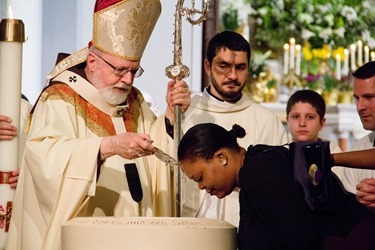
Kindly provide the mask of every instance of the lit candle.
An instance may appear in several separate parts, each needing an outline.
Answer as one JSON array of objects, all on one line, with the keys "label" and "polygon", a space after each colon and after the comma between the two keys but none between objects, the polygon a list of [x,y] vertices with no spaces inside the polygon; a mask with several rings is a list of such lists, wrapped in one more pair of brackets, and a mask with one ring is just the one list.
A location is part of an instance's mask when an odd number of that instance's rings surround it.
[{"label": "lit candle", "polygon": [[298,75],[298,77],[301,73],[301,47],[298,43],[298,45],[296,45],[296,75]]},{"label": "lit candle", "polygon": [[288,44],[284,44],[284,68],[283,72],[286,76],[288,74],[289,54],[289,46]]},{"label": "lit candle", "polygon": [[371,53],[371,61],[375,61],[375,53],[373,50]]},{"label": "lit candle", "polygon": [[295,40],[296,39],[292,38],[290,40],[290,69],[294,69],[295,65]]},{"label": "lit candle", "polygon": [[337,80],[341,80],[341,58],[340,54],[337,54],[336,57],[336,78]]},{"label": "lit candle", "polygon": [[350,57],[351,65],[351,70],[353,73],[356,69],[355,56],[355,51],[356,47],[355,44],[352,44],[350,47],[350,55],[351,59]]},{"label": "lit candle", "polygon": [[362,55],[362,41],[359,40],[357,43],[358,47],[357,49],[358,53],[358,67],[359,67],[363,64]]},{"label": "lit candle", "polygon": [[364,48],[364,52],[365,62],[364,60],[365,63],[369,62],[369,48],[370,47],[366,46]]},{"label": "lit candle", "polygon": [[[22,21],[17,19],[2,19],[0,23],[0,114],[10,117],[13,125],[17,127],[18,135],[11,140],[4,140],[0,141],[0,202],[1,212],[5,212],[9,216],[7,208],[11,209],[11,204],[14,197],[15,190],[10,188],[8,179],[13,171],[19,167],[19,138],[20,126],[21,92],[22,70],[22,44],[25,40],[24,29],[24,25]],[[6,220],[4,231],[0,231],[0,241],[3,246],[0,246],[0,249],[4,249],[9,225]]]},{"label": "lit candle", "polygon": [[349,53],[348,49],[344,49],[344,56],[345,56],[344,60],[343,75],[347,76],[349,72]]}]

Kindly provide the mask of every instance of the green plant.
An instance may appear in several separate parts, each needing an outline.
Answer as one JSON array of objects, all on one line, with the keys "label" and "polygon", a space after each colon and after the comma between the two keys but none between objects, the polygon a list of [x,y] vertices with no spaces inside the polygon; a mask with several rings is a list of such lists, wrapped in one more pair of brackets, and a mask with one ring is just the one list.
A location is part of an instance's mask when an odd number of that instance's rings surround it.
[{"label": "green plant", "polygon": [[225,30],[236,31],[236,30],[240,25],[238,19],[238,10],[233,7],[233,5],[230,5],[227,10],[223,13],[222,18],[223,29]]},{"label": "green plant", "polygon": [[251,6],[252,10],[250,15],[255,21],[255,40],[258,46],[268,46],[274,49],[281,49],[284,43],[288,42],[290,37],[294,37],[297,43],[309,42],[313,48],[321,48],[324,44],[328,44],[334,48],[339,47],[347,47],[356,41],[361,40],[371,48],[375,48],[375,8],[373,8],[373,2],[369,0],[337,0],[333,1],[323,0],[242,0]]}]

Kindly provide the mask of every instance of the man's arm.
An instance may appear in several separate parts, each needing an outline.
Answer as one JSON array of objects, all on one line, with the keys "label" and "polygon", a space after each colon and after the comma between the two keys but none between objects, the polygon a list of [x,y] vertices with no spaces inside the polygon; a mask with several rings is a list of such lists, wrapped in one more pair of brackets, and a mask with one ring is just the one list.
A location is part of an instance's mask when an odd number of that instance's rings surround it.
[{"label": "man's arm", "polygon": [[352,168],[369,169],[375,169],[375,148],[373,149],[362,150],[354,151],[344,152],[332,154],[331,157],[333,165],[338,166],[343,166]]}]

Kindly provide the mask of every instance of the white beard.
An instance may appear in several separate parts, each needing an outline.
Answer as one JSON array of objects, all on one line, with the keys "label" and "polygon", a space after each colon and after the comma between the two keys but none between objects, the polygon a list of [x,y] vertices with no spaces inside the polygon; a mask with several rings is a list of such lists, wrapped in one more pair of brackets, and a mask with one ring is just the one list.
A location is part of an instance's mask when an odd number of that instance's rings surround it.
[{"label": "white beard", "polygon": [[[103,82],[100,76],[99,75],[94,73],[92,77],[93,79],[93,85],[96,86],[99,91],[103,96],[106,101],[111,105],[119,105],[123,103],[127,100],[128,94],[130,93],[131,87],[123,83],[119,83],[113,86],[107,87],[103,87]],[[118,87],[122,88],[126,90],[124,93],[119,94],[117,90],[114,88]]]}]

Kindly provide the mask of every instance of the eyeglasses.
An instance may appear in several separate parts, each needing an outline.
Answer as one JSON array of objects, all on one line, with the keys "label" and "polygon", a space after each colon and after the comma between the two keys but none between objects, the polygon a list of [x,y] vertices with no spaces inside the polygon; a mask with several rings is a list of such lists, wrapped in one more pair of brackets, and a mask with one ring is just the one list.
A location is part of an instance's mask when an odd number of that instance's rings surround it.
[{"label": "eyeglasses", "polygon": [[100,56],[96,54],[95,55],[101,59],[113,69],[113,74],[118,77],[121,77],[125,75],[129,72],[131,73],[134,78],[137,78],[141,76],[144,72],[143,68],[141,67],[135,69],[119,68],[113,65]]}]

